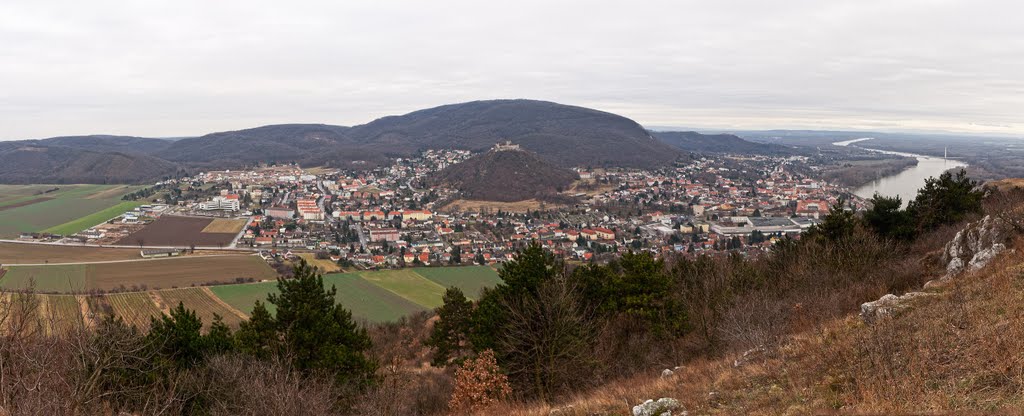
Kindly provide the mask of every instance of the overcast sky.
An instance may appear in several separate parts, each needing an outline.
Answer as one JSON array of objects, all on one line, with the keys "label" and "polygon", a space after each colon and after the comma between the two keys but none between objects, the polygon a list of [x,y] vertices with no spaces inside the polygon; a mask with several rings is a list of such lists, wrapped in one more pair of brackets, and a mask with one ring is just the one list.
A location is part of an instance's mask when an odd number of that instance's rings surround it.
[{"label": "overcast sky", "polygon": [[685,126],[739,129],[788,128],[957,131],[1024,134],[1024,3],[1018,1],[761,1],[457,1],[439,0],[211,1],[5,0],[0,3],[0,139],[33,138],[73,134],[107,133],[152,136],[184,136],[285,122],[311,122],[351,125],[441,104],[491,98],[534,98],[590,107],[622,114],[648,126]]}]

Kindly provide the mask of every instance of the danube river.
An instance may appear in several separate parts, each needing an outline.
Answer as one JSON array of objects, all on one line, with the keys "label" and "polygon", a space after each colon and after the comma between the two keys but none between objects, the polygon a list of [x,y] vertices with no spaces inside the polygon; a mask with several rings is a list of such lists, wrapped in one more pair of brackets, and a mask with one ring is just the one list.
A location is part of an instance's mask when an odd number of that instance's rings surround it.
[{"label": "danube river", "polygon": [[[917,158],[918,164],[899,173],[876,180],[855,190],[854,194],[863,198],[870,198],[876,193],[886,196],[899,196],[905,204],[914,199],[918,191],[924,184],[926,179],[930,177],[937,177],[947,170],[968,166],[964,162],[953,159],[927,156],[909,153],[886,151],[855,146],[862,149],[875,152]],[[872,140],[872,138],[863,138],[832,143],[837,146],[850,146],[863,141]]]}]

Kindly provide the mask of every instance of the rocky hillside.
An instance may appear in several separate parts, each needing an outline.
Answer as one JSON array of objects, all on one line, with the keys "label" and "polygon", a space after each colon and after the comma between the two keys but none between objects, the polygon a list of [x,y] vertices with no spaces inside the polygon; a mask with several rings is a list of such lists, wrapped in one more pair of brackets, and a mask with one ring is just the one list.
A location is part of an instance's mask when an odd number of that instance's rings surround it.
[{"label": "rocky hillside", "polygon": [[464,199],[509,202],[533,199],[553,201],[566,199],[560,193],[569,187],[579,177],[575,172],[552,165],[531,152],[520,150],[490,151],[444,169],[431,179],[434,184],[450,186],[460,190]]}]

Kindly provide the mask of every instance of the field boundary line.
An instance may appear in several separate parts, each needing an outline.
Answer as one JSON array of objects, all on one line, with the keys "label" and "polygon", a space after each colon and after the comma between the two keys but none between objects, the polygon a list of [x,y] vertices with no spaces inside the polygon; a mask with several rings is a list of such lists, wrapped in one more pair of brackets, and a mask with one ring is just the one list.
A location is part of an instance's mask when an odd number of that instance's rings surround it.
[{"label": "field boundary line", "polygon": [[219,297],[211,290],[209,286],[201,287],[202,291],[206,293],[215,302],[219,304],[227,309],[240,318],[244,321],[249,319],[248,315],[229,304]]}]

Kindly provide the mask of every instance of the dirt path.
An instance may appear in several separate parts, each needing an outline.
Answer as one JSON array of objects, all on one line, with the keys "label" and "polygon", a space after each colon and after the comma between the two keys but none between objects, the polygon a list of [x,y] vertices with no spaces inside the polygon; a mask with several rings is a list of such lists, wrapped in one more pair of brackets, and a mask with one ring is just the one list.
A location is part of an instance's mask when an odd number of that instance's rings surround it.
[{"label": "dirt path", "polygon": [[50,314],[49,296],[35,295],[38,303],[38,315],[40,328],[44,334],[53,335],[53,328],[57,325],[56,320],[57,318]]},{"label": "dirt path", "polygon": [[170,315],[170,309],[162,297],[156,290],[147,292],[150,298],[161,312],[165,315]]},{"label": "dirt path", "polygon": [[249,316],[243,312],[237,309],[224,301],[215,295],[209,287],[203,286],[202,290],[216,302],[230,311],[239,317],[243,320],[248,320]]},{"label": "dirt path", "polygon": [[91,316],[91,310],[88,304],[87,296],[83,295],[76,295],[75,297],[77,302],[79,303],[80,310],[84,324],[86,329],[90,329],[94,327],[94,321]]}]

